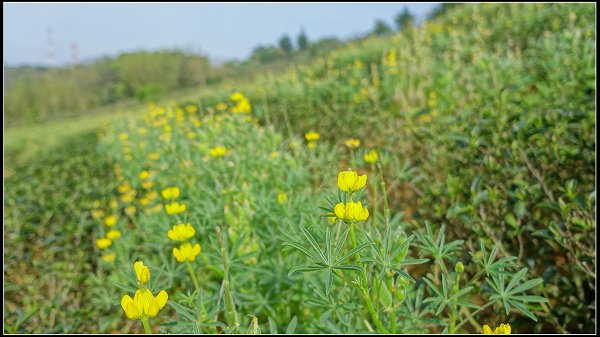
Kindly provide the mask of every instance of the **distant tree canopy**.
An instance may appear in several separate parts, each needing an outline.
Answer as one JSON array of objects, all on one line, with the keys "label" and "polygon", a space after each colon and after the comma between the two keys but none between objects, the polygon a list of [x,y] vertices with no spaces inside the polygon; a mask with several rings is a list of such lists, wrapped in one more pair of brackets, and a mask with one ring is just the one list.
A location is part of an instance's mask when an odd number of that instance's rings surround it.
[{"label": "distant tree canopy", "polygon": [[377,20],[375,23],[375,27],[373,31],[373,34],[380,36],[390,34],[393,32],[392,28],[385,22],[381,20]]},{"label": "distant tree canopy", "polygon": [[134,97],[141,101],[153,100],[172,90],[193,85],[204,84],[213,73],[207,57],[176,50],[152,52],[142,51],[122,54],[116,58],[104,58],[90,64],[66,68],[11,68],[5,83],[5,115],[8,121],[19,121],[34,122],[52,118],[55,115],[63,115],[67,112],[81,111],[112,103],[124,98]]},{"label": "distant tree canopy", "polygon": [[297,39],[298,50],[304,50],[308,47],[309,43],[308,38],[304,31],[303,29],[298,36]]},{"label": "distant tree canopy", "polygon": [[405,29],[414,23],[414,17],[409,11],[407,7],[405,5],[402,12],[398,14],[395,18],[395,21],[397,28],[398,31],[401,31]]},{"label": "distant tree canopy", "polygon": [[290,38],[289,35],[284,35],[279,41],[279,46],[282,51],[286,54],[290,54],[293,50],[293,46]]},{"label": "distant tree canopy", "polygon": [[429,15],[428,17],[429,19],[433,19],[442,15],[448,11],[449,10],[457,6],[464,5],[460,3],[443,3],[436,7],[435,7]]},{"label": "distant tree canopy", "polygon": [[277,48],[273,46],[259,46],[254,49],[252,54],[251,59],[256,60],[260,63],[268,63],[273,61],[279,58],[282,52]]}]

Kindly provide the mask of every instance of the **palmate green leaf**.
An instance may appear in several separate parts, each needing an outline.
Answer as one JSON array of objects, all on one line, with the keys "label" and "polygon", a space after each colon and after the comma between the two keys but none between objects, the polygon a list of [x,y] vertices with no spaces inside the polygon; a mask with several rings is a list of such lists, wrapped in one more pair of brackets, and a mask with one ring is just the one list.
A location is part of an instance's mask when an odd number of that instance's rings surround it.
[{"label": "palmate green leaf", "polygon": [[533,314],[526,306],[526,305],[520,302],[516,301],[511,301],[510,299],[506,300],[515,307],[515,308],[528,317],[537,322],[537,318]]},{"label": "palmate green leaf", "polygon": [[197,320],[192,313],[192,310],[181,305],[174,301],[170,300],[168,300],[168,304],[172,306],[179,315],[186,317],[189,321],[193,322],[197,322]]},{"label": "palmate green leaf", "polygon": [[514,275],[508,285],[505,290],[506,292],[510,293],[511,289],[524,277],[528,270],[528,268],[523,268],[515,274]]},{"label": "palmate green leaf", "polygon": [[525,282],[517,287],[511,291],[507,291],[510,295],[524,291],[532,288],[543,282],[543,279],[539,278],[535,279],[533,279]]},{"label": "palmate green leaf", "polygon": [[326,257],[325,256],[318,245],[315,239],[309,231],[304,226],[300,226],[300,228],[302,232],[313,248],[318,254],[322,261],[322,262],[326,263],[327,261]]},{"label": "palmate green leaf", "polygon": [[284,246],[290,246],[299,250],[304,254],[313,259],[314,260],[318,260],[318,259],[315,255],[310,252],[305,248],[299,244],[292,242],[285,242],[281,244]]},{"label": "palmate green leaf", "polygon": [[299,272],[303,272],[316,271],[321,270],[326,268],[325,266],[315,265],[299,265],[290,269],[288,273],[288,277],[291,277],[294,273]]}]

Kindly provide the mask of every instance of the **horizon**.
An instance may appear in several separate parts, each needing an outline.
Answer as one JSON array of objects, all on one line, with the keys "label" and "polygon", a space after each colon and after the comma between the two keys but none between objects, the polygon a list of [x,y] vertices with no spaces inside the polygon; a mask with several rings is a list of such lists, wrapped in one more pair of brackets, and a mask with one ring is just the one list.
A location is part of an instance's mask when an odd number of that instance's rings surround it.
[{"label": "horizon", "polygon": [[[297,36],[303,29],[311,42],[330,37],[335,37],[343,41],[363,35],[373,29],[376,20],[382,20],[395,29],[394,17],[406,6],[419,23],[440,3],[312,3],[308,4],[290,3],[240,3],[232,4],[174,3],[126,4],[16,3],[4,3],[4,42],[3,65],[8,68],[29,67],[61,67],[70,65],[73,59],[71,44],[76,43],[76,64],[89,64],[107,57],[112,58],[122,54],[140,51],[179,50],[207,56],[213,66],[232,61],[243,61],[248,59],[257,46],[276,45],[279,38],[288,34],[295,45]],[[51,31],[52,58],[48,57],[49,41],[48,27]],[[214,32],[207,27],[219,27]],[[85,24],[86,29],[77,29]]]}]

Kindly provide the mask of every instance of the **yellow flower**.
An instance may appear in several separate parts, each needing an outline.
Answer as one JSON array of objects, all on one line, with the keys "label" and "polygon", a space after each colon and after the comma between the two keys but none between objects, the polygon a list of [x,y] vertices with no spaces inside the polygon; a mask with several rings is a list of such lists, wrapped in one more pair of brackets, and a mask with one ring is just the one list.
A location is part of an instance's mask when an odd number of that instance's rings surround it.
[{"label": "yellow flower", "polygon": [[146,197],[149,199],[147,200],[153,200],[158,196],[157,192],[153,191],[151,192],[149,192]]},{"label": "yellow flower", "polygon": [[143,285],[147,283],[149,283],[148,282],[150,278],[150,272],[148,267],[142,261],[138,261],[134,263],[134,269],[138,282]]},{"label": "yellow flower", "polygon": [[158,153],[149,153],[147,156],[148,159],[153,160],[158,160],[160,156]]},{"label": "yellow flower", "polygon": [[121,301],[121,305],[126,314],[127,318],[134,319],[149,317],[156,317],[159,311],[163,309],[166,304],[168,299],[168,295],[165,290],[161,290],[155,298],[149,289],[142,290],[137,289],[133,299],[128,295],[124,295]]},{"label": "yellow flower", "polygon": [[509,324],[508,323],[506,324],[502,324],[493,331],[491,330],[490,326],[486,324],[486,325],[483,326],[483,334],[511,334],[511,328]]},{"label": "yellow flower", "polygon": [[286,202],[287,200],[287,195],[284,193],[279,193],[277,197],[277,199],[278,203],[282,204]]},{"label": "yellow flower", "polygon": [[198,243],[192,247],[192,245],[188,243],[183,243],[179,249],[174,247],[173,250],[173,254],[178,262],[190,261],[194,261],[196,257],[201,251],[201,247]]},{"label": "yellow flower", "polygon": [[131,190],[131,185],[126,182],[125,182],[120,185],[119,184],[118,191],[120,193],[125,193]]},{"label": "yellow flower", "polygon": [[131,192],[133,193],[128,193],[121,196],[121,200],[123,203],[127,203],[132,202],[135,196],[135,192]]},{"label": "yellow flower", "polygon": [[91,211],[92,218],[94,219],[98,219],[104,216],[104,211],[96,209],[95,209]]},{"label": "yellow flower", "polygon": [[213,157],[219,157],[223,156],[227,153],[228,149],[226,147],[222,146],[218,146],[210,150],[209,154]]},{"label": "yellow flower", "polygon": [[142,127],[138,129],[138,133],[143,135],[144,134],[148,133],[147,132],[147,129],[143,127]]},{"label": "yellow flower", "polygon": [[371,151],[364,155],[364,160],[369,163],[374,163],[378,161],[378,154],[376,150],[371,150]]},{"label": "yellow flower", "polygon": [[137,210],[135,206],[131,205],[127,206],[124,210],[126,214],[130,215],[134,215],[136,211]]},{"label": "yellow flower", "polygon": [[185,241],[191,238],[195,235],[195,230],[189,223],[187,224],[180,224],[174,225],[172,229],[169,230],[167,234],[168,238],[174,241]]},{"label": "yellow flower", "polygon": [[166,199],[174,199],[180,196],[180,191],[178,187],[169,187],[164,189],[163,189],[161,193],[163,198]]},{"label": "yellow flower", "polygon": [[320,134],[316,132],[312,132],[312,131],[305,134],[305,139],[310,142],[311,141],[315,141],[319,139],[320,138]]},{"label": "yellow flower", "polygon": [[194,113],[198,110],[197,106],[191,105],[189,105],[185,108],[188,113]]},{"label": "yellow flower", "polygon": [[353,203],[355,202],[349,202],[345,204],[343,203],[339,203],[336,205],[334,210],[337,217],[342,219],[346,222],[365,221],[369,217],[369,213],[368,209],[363,207],[361,202]]},{"label": "yellow flower", "polygon": [[107,232],[106,237],[107,238],[112,240],[113,239],[119,238],[122,234],[119,230],[109,230],[111,231]]},{"label": "yellow flower", "polygon": [[119,136],[120,139],[124,141],[128,139],[128,134],[126,133],[121,133]]},{"label": "yellow flower", "polygon": [[139,199],[139,204],[143,206],[148,205],[148,203],[151,201],[147,198],[143,197]]},{"label": "yellow flower", "polygon": [[345,145],[349,148],[358,148],[360,145],[360,140],[358,139],[350,138],[345,141]]},{"label": "yellow flower", "polygon": [[165,209],[167,213],[167,214],[171,215],[174,214],[178,214],[184,212],[186,209],[186,205],[184,204],[180,204],[177,202],[173,202],[169,204],[167,204],[165,205]]},{"label": "yellow flower", "polygon": [[114,253],[109,253],[102,256],[102,260],[106,262],[110,262],[114,261],[116,257],[116,253],[112,252]]},{"label": "yellow flower", "polygon": [[113,199],[112,199],[109,204],[110,207],[114,209],[118,208],[119,205],[117,200]]},{"label": "yellow flower", "polygon": [[144,170],[139,173],[139,177],[141,180],[145,180],[149,178],[150,176],[150,172],[146,170]]},{"label": "yellow flower", "polygon": [[96,244],[99,249],[105,249],[111,246],[112,242],[112,240],[108,238],[98,238],[100,239],[96,239]]},{"label": "yellow flower", "polygon": [[115,215],[109,215],[111,216],[107,216],[104,220],[104,224],[109,227],[111,227],[115,225],[116,224],[118,219],[117,218]]},{"label": "yellow flower", "polygon": [[354,192],[359,190],[366,185],[367,178],[366,174],[359,176],[356,171],[341,171],[338,175],[338,186],[341,191],[348,192]]},{"label": "yellow flower", "polygon": [[153,182],[148,180],[149,181],[146,181],[142,182],[142,187],[146,189],[152,188],[153,186]]},{"label": "yellow flower", "polygon": [[272,151],[270,155],[270,158],[273,159],[278,157],[279,156],[279,152],[275,151]]},{"label": "yellow flower", "polygon": [[216,105],[216,109],[220,111],[227,109],[227,104],[222,102]]}]

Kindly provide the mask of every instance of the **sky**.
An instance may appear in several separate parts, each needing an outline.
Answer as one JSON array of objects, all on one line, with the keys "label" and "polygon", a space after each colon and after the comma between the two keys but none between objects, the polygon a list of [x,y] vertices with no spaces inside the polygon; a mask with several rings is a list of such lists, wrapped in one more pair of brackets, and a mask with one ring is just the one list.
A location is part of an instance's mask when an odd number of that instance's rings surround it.
[{"label": "sky", "polygon": [[303,28],[310,40],[333,36],[344,39],[367,32],[373,28],[376,19],[381,19],[394,26],[393,18],[406,6],[419,19],[436,7],[438,3],[325,3],[253,3],[212,3],[125,3],[3,3],[4,64],[9,66],[26,65],[48,65],[48,28],[52,30],[53,65],[65,65],[71,61],[71,44],[77,44],[77,60],[85,62],[105,56],[115,56],[123,52],[139,50],[156,50],[164,48],[178,48],[207,55],[215,62],[246,59],[257,45],[275,44],[282,35],[289,34],[293,41]]}]

